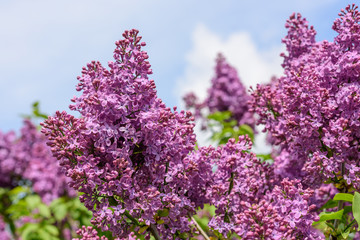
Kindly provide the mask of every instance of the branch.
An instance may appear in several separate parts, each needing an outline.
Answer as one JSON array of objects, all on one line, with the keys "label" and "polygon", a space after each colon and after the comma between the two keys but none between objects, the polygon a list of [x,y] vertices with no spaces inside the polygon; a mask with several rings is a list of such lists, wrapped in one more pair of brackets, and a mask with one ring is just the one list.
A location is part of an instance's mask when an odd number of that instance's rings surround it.
[{"label": "branch", "polygon": [[196,227],[204,238],[207,240],[211,240],[210,239],[206,233],[201,227],[195,219],[194,217],[189,214],[189,216],[194,223]]},{"label": "branch", "polygon": [[155,226],[156,225],[150,224],[150,227],[149,228],[151,233],[154,237],[156,240],[161,240],[160,236]]}]

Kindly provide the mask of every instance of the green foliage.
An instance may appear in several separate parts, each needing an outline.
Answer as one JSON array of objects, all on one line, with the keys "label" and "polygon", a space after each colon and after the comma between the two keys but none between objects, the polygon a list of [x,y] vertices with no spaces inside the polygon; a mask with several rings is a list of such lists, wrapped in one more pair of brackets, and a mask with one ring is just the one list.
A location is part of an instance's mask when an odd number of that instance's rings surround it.
[{"label": "green foliage", "polygon": [[333,199],[333,200],[338,201],[344,201],[351,202],[353,201],[353,197],[355,197],[351,194],[345,193],[339,193],[335,195]]},{"label": "green foliage", "polygon": [[[25,186],[19,186],[12,189],[8,189],[0,188],[0,213],[3,217],[5,221],[10,227],[12,234],[14,238],[21,237],[22,240],[58,240],[63,239],[63,230],[67,229],[71,230],[73,236],[76,237],[75,230],[83,225],[90,225],[91,212],[86,209],[76,196],[74,199],[66,196],[53,200],[49,205],[43,203],[39,195],[32,193],[30,188]],[[21,227],[15,228],[16,225]]]},{"label": "green foliage", "polygon": [[248,135],[253,142],[254,138],[254,134],[253,129],[249,126],[245,124],[238,126],[236,120],[231,119],[232,115],[230,111],[226,111],[220,112],[219,111],[208,115],[209,123],[208,125],[212,133],[211,140],[219,145],[227,143],[230,138],[238,139],[239,136],[244,135]]},{"label": "green foliage", "polygon": [[356,221],[358,225],[358,232],[360,229],[360,195],[357,191],[356,193],[355,191],[352,204],[352,212],[353,216]]},{"label": "green foliage", "polygon": [[258,158],[262,161],[260,162],[267,162],[268,164],[272,164],[274,163],[274,159],[273,161],[271,154],[256,154],[257,158]]},{"label": "green foliage", "polygon": [[328,220],[341,219],[343,215],[344,209],[341,210],[336,212],[324,212],[320,213],[319,218],[320,216],[320,220],[316,222],[313,223],[313,225],[315,225],[321,222],[327,221]]},{"label": "green foliage", "polygon": [[40,105],[39,101],[37,101],[32,104],[32,113],[29,115],[22,115],[22,117],[29,119],[42,119],[40,120],[47,119],[48,117],[48,115],[44,113],[43,114],[40,110],[39,104]]},{"label": "green foliage", "polygon": [[[314,227],[320,230],[327,236],[331,235],[337,239],[354,239],[355,233],[356,232],[354,226],[356,222],[359,227],[360,215],[360,195],[357,191],[353,194],[347,193],[339,193],[335,195],[333,199],[331,199],[322,206],[321,209],[332,209],[336,207],[339,209],[335,212],[324,212],[320,213],[319,217],[320,217],[319,221],[313,223]],[[351,203],[351,206],[348,205],[344,206],[343,201]],[[357,231],[360,230],[358,227]]]},{"label": "green foliage", "polygon": [[203,209],[200,209],[198,210],[196,215],[194,215],[194,218],[203,230],[209,234],[209,229],[208,224],[210,220],[215,214],[215,207],[208,204],[205,204]]}]

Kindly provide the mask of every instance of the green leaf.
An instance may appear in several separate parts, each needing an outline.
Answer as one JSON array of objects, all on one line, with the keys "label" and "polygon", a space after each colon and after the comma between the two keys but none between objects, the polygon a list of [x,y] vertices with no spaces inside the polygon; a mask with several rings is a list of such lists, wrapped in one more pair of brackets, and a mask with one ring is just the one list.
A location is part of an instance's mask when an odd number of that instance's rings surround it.
[{"label": "green leaf", "polygon": [[329,199],[320,209],[320,210],[325,209],[330,209],[336,207],[338,204],[338,202],[331,199]]},{"label": "green leaf", "polygon": [[215,214],[216,209],[215,206],[207,204],[204,204],[204,210],[209,211],[210,215],[212,216],[216,215]]},{"label": "green leaf", "polygon": [[21,234],[21,238],[24,240],[30,239],[31,234],[35,232],[39,229],[39,224],[37,223],[26,223],[20,228]]},{"label": "green leaf", "polygon": [[52,211],[54,214],[55,219],[58,221],[60,221],[64,219],[67,213],[67,210],[66,205],[62,204],[58,206],[57,207],[52,209]]},{"label": "green leaf", "polygon": [[313,226],[321,222],[327,221],[328,220],[341,219],[344,211],[344,209],[341,210],[336,212],[332,212],[328,213],[324,212],[320,213],[319,217],[320,217],[319,221],[315,222],[313,222]]},{"label": "green leaf", "polygon": [[138,232],[138,233],[142,234],[143,233],[147,230],[149,226],[147,225],[142,227],[141,227]]},{"label": "green leaf", "polygon": [[338,201],[343,201],[352,202],[353,200],[353,196],[352,194],[344,193],[338,193],[334,196],[333,200]]},{"label": "green leaf", "polygon": [[355,191],[353,199],[352,210],[353,216],[356,221],[358,225],[358,232],[360,229],[360,195],[357,191],[356,193]]},{"label": "green leaf", "polygon": [[44,230],[45,230],[52,235],[57,236],[58,236],[59,232],[59,229],[52,225],[45,225]]},{"label": "green leaf", "polygon": [[182,233],[178,235],[179,238],[184,239],[189,239],[189,235],[186,233]]},{"label": "green leaf", "polygon": [[10,215],[13,220],[17,220],[19,218],[23,216],[28,216],[32,213],[29,210],[27,205],[25,201],[23,200],[20,201],[14,204],[10,205],[11,206],[7,208],[5,212]]},{"label": "green leaf", "polygon": [[343,214],[346,215],[347,215],[347,214],[352,212],[352,206],[344,206],[344,210]]},{"label": "green leaf", "polygon": [[54,208],[60,204],[62,204],[66,202],[65,198],[63,197],[59,197],[61,198],[54,199],[50,204],[50,208]]},{"label": "green leaf", "polygon": [[46,119],[49,117],[45,114],[40,112],[39,106],[39,102],[37,101],[38,102],[34,102],[32,108],[33,106],[33,115],[38,118],[41,118]]},{"label": "green leaf", "polygon": [[117,206],[118,204],[118,203],[114,197],[112,196],[108,198],[109,205],[112,206]]},{"label": "green leaf", "polygon": [[158,212],[158,216],[163,217],[167,217],[169,214],[169,210],[167,209],[163,209],[165,210],[159,210]]},{"label": "green leaf", "polygon": [[245,124],[244,124],[240,126],[238,131],[239,135],[248,135],[253,142],[254,139],[254,134],[253,130],[249,125]]},{"label": "green leaf", "polygon": [[41,228],[40,229],[39,228],[37,232],[36,235],[37,233],[37,238],[40,240],[40,239],[43,240],[48,240],[53,239],[53,238],[50,233]]},{"label": "green leaf", "polygon": [[220,122],[224,121],[225,120],[230,118],[231,116],[231,112],[229,111],[223,111],[221,112],[219,111],[208,115],[208,119],[214,120]]},{"label": "green leaf", "polygon": [[348,239],[348,237],[350,233],[350,229],[345,232],[342,232],[341,234],[344,239]]},{"label": "green leaf", "polygon": [[256,154],[257,158],[260,158],[264,161],[272,159],[272,158],[271,154]]},{"label": "green leaf", "polygon": [[47,205],[43,204],[39,204],[38,207],[40,215],[46,218],[50,218],[51,217],[51,213],[49,207]]},{"label": "green leaf", "polygon": [[323,232],[325,232],[328,226],[327,226],[325,222],[320,222],[317,224],[313,224],[313,226],[315,229],[319,229],[320,230]]},{"label": "green leaf", "polygon": [[30,195],[26,197],[25,200],[28,205],[29,209],[35,209],[41,202],[41,198],[37,195]]},{"label": "green leaf", "polygon": [[164,220],[162,219],[158,220],[155,222],[160,225],[164,223]]}]

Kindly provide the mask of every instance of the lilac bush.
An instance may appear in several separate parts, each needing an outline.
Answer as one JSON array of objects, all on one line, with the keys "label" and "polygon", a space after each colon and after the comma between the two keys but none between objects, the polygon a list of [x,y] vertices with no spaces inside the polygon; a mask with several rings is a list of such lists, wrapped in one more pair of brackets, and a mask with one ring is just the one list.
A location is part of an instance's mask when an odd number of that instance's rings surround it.
[{"label": "lilac bush", "polygon": [[[283,54],[284,76],[273,78],[269,84],[257,86],[250,97],[235,71],[220,54],[216,61],[215,76],[204,102],[199,101],[195,94],[189,94],[184,98],[187,108],[194,108],[194,113],[169,108],[157,97],[155,82],[148,77],[152,72],[147,53],[142,49],[146,44],[142,42],[137,30],[124,31],[122,40],[117,41],[113,59],[106,68],[99,62],[93,61],[84,67],[77,86],[78,96],[73,98],[69,108],[81,114],[78,118],[66,112],[57,112],[42,123],[42,131],[54,156],[59,162],[60,168],[44,146],[45,138],[37,133],[35,126],[26,120],[20,139],[14,133],[0,134],[0,187],[13,187],[20,183],[31,184],[33,191],[40,195],[45,203],[58,197],[78,191],[80,200],[92,214],[92,226],[79,228],[78,234],[81,239],[186,239],[192,238],[243,239],[356,239],[355,228],[360,220],[360,202],[359,130],[360,84],[359,80],[360,14],[354,4],[341,11],[339,18],[334,21],[333,28],[338,33],[333,42],[315,40],[316,32],[299,13],[291,15],[286,24],[289,34],[283,39],[287,52]],[[233,129],[236,138],[220,136],[219,146],[197,147],[194,131],[194,117],[203,119],[206,127],[209,119],[218,120],[227,128]],[[254,130],[255,120],[253,113],[257,115],[257,123],[265,126],[269,141],[274,147],[271,159],[260,158],[251,151],[253,136],[239,136],[240,126],[244,124]],[[216,208],[206,223],[195,214],[205,210],[207,205]],[[110,232],[112,236],[103,236],[100,230]],[[207,108],[209,117],[203,112]]]},{"label": "lilac bush", "polygon": [[241,237],[245,239],[323,239],[324,236],[311,227],[312,222],[318,220],[318,216],[312,211],[317,207],[314,205],[309,205],[309,199],[312,195],[313,191],[309,189],[303,189],[298,180],[294,180],[290,181],[285,178],[280,185],[275,186],[271,193],[267,194],[258,204],[252,204],[243,200],[240,204],[245,210],[237,215],[236,216],[236,233]]}]

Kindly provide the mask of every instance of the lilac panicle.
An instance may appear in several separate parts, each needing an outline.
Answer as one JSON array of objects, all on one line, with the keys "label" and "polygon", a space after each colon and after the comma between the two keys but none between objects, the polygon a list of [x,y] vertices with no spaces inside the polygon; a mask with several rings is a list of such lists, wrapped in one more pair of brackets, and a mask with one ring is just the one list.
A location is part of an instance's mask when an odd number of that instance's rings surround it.
[{"label": "lilac panicle", "polygon": [[238,142],[231,138],[226,145],[217,148],[209,147],[202,147],[197,151],[192,152],[185,160],[189,167],[185,170],[187,173],[187,177],[190,178],[191,189],[197,194],[196,198],[199,205],[203,203],[209,203],[216,207],[216,215],[209,221],[209,226],[223,234],[233,232],[236,226],[235,221],[235,216],[245,210],[240,204],[243,200],[252,203],[257,203],[273,186],[272,169],[269,165],[262,163],[257,159],[255,154],[248,152],[252,144],[250,139],[246,136],[240,136]]},{"label": "lilac panicle", "polygon": [[246,136],[240,136],[238,142],[235,142],[235,139],[230,139],[226,145],[218,147],[213,156],[212,163],[216,165],[216,170],[213,177],[213,181],[211,187],[208,191],[208,197],[210,201],[216,208],[216,216],[211,219],[208,225],[222,233],[226,233],[235,228],[235,217],[239,212],[246,210],[241,207],[241,201],[256,202],[261,198],[272,188],[273,183],[272,172],[272,168],[265,163],[261,163],[254,153],[248,152],[252,145],[251,140]]},{"label": "lilac panicle", "polygon": [[236,69],[229,65],[223,55],[219,54],[216,60],[215,76],[212,80],[212,87],[208,91],[208,96],[205,101],[211,113],[218,111],[230,111],[232,114],[232,118],[238,122],[238,125],[246,124],[254,128],[255,120],[252,115],[249,111],[248,101],[250,100],[250,95],[247,94],[246,89],[241,82],[238,76]]},{"label": "lilac panicle", "polygon": [[290,166],[295,163],[304,183],[315,187],[320,185],[324,180],[337,178],[344,179],[348,185],[352,185],[355,189],[360,190],[360,164],[358,151],[359,147],[360,127],[359,113],[360,105],[360,60],[359,36],[360,24],[360,15],[355,5],[349,5],[339,14],[339,18],[334,21],[333,28],[338,33],[333,42],[325,41],[315,42],[315,29],[308,26],[307,21],[298,14],[293,14],[287,22],[288,34],[283,41],[286,45],[288,54],[284,54],[284,75],[270,86],[259,86],[253,93],[252,109],[260,116],[259,123],[265,124],[266,130],[270,133],[273,143],[280,145],[280,148],[288,153],[288,162],[283,166]]},{"label": "lilac panicle", "polygon": [[20,172],[17,167],[18,166],[22,166],[22,163],[13,159],[12,155],[14,152],[12,151],[13,145],[16,139],[16,135],[15,132],[11,132],[5,133],[0,132],[0,187],[12,187],[16,186],[16,182],[15,177],[16,176],[20,175],[23,169],[23,168],[20,167]]},{"label": "lilac panicle", "polygon": [[313,229],[311,225],[313,221],[317,221],[318,217],[313,210],[317,207],[314,205],[310,205],[309,199],[313,194],[313,190],[307,189],[303,189],[298,180],[289,181],[288,179],[284,179],[281,183],[281,186],[275,186],[271,193],[267,194],[259,203],[254,204],[244,201],[240,203],[245,210],[237,215],[236,216],[236,227],[235,232],[243,239],[267,239],[271,240],[294,239],[303,239],[312,240],[316,239],[320,240],[325,238],[320,233]]},{"label": "lilac panicle", "polygon": [[235,233],[243,239],[272,239],[276,240],[285,239],[324,239],[321,235],[312,228],[312,222],[319,220],[315,211],[314,198],[321,200],[322,195],[314,196],[314,191],[310,189],[304,189],[298,180],[279,179],[274,173],[274,166],[260,161],[254,153],[249,152],[253,142],[246,136],[241,136],[237,142],[232,138],[224,145],[217,148],[211,147],[203,147],[189,154],[185,161],[188,167],[185,171],[191,180],[191,187],[198,195],[199,204],[208,202],[216,207],[215,217],[210,218],[209,227],[228,237]]},{"label": "lilac panicle", "polygon": [[251,96],[247,94],[246,88],[242,84],[235,68],[228,64],[225,58],[222,54],[219,54],[216,60],[215,75],[212,79],[212,84],[208,91],[208,96],[202,103],[194,93],[188,93],[183,97],[187,109],[193,108],[195,113],[195,118],[203,118],[203,127],[206,128],[206,120],[202,112],[204,108],[208,109],[210,113],[214,113],[218,111],[230,111],[232,114],[230,118],[237,121],[238,125],[246,124],[254,128],[255,122],[253,115],[249,110],[248,102]]},{"label": "lilac panicle", "polygon": [[46,139],[29,120],[25,120],[24,125],[21,130],[21,135],[18,139],[13,131],[5,134],[0,132],[0,182],[2,187],[7,187],[11,188],[17,186],[20,180],[25,180],[30,181],[31,185],[33,191],[40,195],[44,203],[49,203],[53,200],[63,195],[74,196],[75,191],[67,186],[69,179],[65,177],[57,161],[52,155],[50,150],[46,144]]},{"label": "lilac panicle", "polygon": [[[49,117],[43,124],[43,131],[48,138],[54,155],[60,160],[60,164],[66,169],[67,175],[72,179],[71,186],[84,194],[80,198],[87,208],[93,211],[92,223],[104,230],[111,230],[116,237],[127,237],[134,226],[138,229],[142,226],[154,225],[164,238],[171,238],[177,231],[182,232],[189,231],[188,214],[193,214],[197,206],[191,196],[196,193],[191,193],[189,181],[184,173],[185,166],[183,161],[194,148],[196,139],[193,130],[193,118],[190,112],[171,110],[157,97],[154,81],[147,78],[151,71],[147,53],[141,49],[146,44],[142,42],[137,30],[129,30],[123,34],[124,39],[116,42],[116,48],[114,52],[114,61],[110,61],[108,70],[98,62],[93,61],[83,69],[77,88],[83,94],[73,99],[74,104],[69,107],[81,113],[81,118],[76,118],[65,112],[57,112],[54,117]],[[166,213],[161,216],[156,215],[162,211]]]}]

